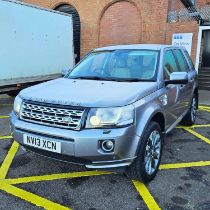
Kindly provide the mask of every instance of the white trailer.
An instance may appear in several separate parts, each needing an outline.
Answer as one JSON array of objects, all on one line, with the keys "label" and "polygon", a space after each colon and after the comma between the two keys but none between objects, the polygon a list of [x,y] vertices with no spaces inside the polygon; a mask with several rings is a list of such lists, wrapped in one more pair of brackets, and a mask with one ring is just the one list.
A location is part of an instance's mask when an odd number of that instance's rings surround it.
[{"label": "white trailer", "polygon": [[70,69],[74,66],[73,32],[73,24],[71,15],[50,10],[16,1],[4,0],[0,0],[0,78],[0,93],[7,92],[11,93],[29,85],[53,79],[61,76],[62,69]]}]

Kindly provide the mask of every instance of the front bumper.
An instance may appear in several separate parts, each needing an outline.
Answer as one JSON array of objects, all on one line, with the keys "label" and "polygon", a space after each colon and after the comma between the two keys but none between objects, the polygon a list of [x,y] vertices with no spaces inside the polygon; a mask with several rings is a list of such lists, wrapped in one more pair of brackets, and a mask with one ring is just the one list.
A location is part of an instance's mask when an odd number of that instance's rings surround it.
[{"label": "front bumper", "polygon": [[[135,156],[139,141],[139,137],[135,133],[135,126],[133,125],[125,128],[109,129],[109,132],[104,132],[104,129],[85,129],[80,131],[76,131],[51,127],[46,126],[33,123],[26,122],[18,119],[16,115],[13,112],[11,115],[11,129],[13,138],[18,142],[24,147],[29,150],[31,150],[42,155],[54,158],[61,160],[85,165],[88,168],[109,168],[122,167],[130,165],[136,157]],[[23,140],[23,134],[34,135],[40,137],[44,137],[61,143],[61,154],[54,153],[24,145]],[[100,140],[113,140],[115,144],[115,148],[113,152],[107,153],[102,151],[99,144]]]}]

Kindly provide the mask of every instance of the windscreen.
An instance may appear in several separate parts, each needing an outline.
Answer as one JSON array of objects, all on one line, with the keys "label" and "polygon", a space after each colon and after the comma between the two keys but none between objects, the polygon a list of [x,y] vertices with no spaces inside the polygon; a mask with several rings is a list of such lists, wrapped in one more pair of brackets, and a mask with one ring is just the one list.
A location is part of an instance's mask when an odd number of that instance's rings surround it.
[{"label": "windscreen", "polygon": [[112,51],[107,51],[93,52],[88,56],[77,66],[73,69],[67,77],[76,79],[77,78],[91,78],[96,77],[100,79],[106,79],[133,80],[154,81],[156,77],[156,72],[157,68],[159,51],[151,50],[116,50]]}]

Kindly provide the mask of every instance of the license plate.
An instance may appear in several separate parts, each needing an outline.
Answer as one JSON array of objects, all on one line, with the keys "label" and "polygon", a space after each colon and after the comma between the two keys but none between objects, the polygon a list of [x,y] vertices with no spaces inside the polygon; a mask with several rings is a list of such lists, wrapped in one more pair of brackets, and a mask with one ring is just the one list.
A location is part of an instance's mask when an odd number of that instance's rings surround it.
[{"label": "license plate", "polygon": [[50,140],[45,138],[34,136],[24,134],[23,137],[23,141],[25,145],[27,145],[37,148],[53,152],[57,153],[61,153],[61,142],[58,142]]}]

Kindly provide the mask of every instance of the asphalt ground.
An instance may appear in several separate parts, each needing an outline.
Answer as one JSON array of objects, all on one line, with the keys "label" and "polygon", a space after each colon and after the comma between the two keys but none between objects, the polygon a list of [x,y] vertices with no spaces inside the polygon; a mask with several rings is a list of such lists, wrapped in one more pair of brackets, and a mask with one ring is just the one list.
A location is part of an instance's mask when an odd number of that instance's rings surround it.
[{"label": "asphalt ground", "polygon": [[0,98],[0,203],[0,210],[11,209],[23,210],[48,209],[61,210],[65,209],[86,210],[138,210],[142,209],[193,210],[210,210],[210,107],[206,106],[200,106],[197,119],[195,126],[189,128],[185,127],[179,127],[175,129],[166,137],[160,170],[156,178],[150,183],[146,185],[134,180],[130,180],[122,175],[103,171],[89,171],[84,167],[48,159],[32,153],[23,151],[16,142],[11,139],[9,125],[9,120],[8,116],[12,109],[13,99],[3,94]]}]

